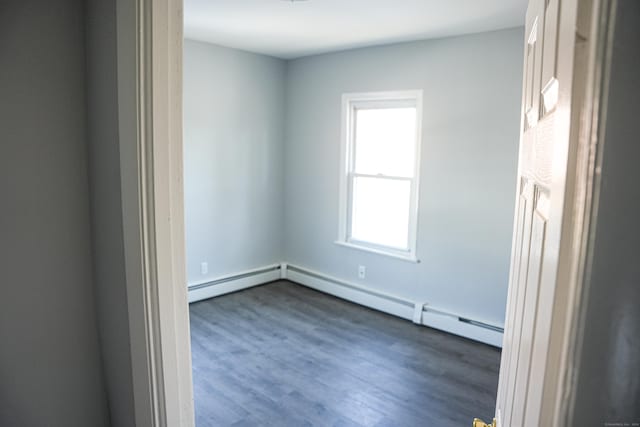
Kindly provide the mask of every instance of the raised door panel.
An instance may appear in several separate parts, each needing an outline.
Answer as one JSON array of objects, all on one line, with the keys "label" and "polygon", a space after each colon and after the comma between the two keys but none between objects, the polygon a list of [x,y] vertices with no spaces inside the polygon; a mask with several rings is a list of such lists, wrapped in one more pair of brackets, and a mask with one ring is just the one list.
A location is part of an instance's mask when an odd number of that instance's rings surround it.
[{"label": "raised door panel", "polygon": [[[535,208],[532,219],[531,238],[529,253],[528,266],[523,284],[524,294],[522,321],[522,332],[520,338],[520,353],[515,370],[515,379],[514,402],[526,402],[530,377],[531,357],[534,337],[539,294],[541,269],[544,250],[546,226],[548,218],[549,196],[537,186],[534,204]],[[525,405],[514,405],[510,425],[515,426],[524,426]]]},{"label": "raised door panel", "polygon": [[528,170],[530,176],[540,187],[550,188],[552,179],[553,169],[553,159],[554,153],[553,146],[556,117],[553,113],[542,118],[538,123],[535,129],[535,137],[532,141],[532,152],[531,161]]},{"label": "raised door panel", "polygon": [[559,0],[545,0],[544,21],[544,38],[542,59],[541,82],[541,118],[551,113],[556,107],[558,100],[558,82],[556,78],[558,18],[559,10]]},{"label": "raised door panel", "polygon": [[511,340],[507,348],[508,354],[506,358],[508,377],[504,379],[502,386],[503,398],[502,420],[505,425],[511,425],[511,415],[513,411],[514,399],[514,391],[516,387],[516,374],[518,361],[521,356],[521,337],[523,333],[523,314],[522,309],[525,299],[525,289],[526,273],[528,269],[531,239],[534,185],[526,179],[521,196],[521,204],[524,208],[523,225],[516,238],[520,243],[517,253],[517,258],[512,266],[513,279],[511,290],[514,294],[512,302],[513,308],[512,316],[510,320],[510,332]]},{"label": "raised door panel", "polygon": [[536,58],[537,36],[537,20],[534,20],[533,24],[527,30],[527,41],[525,45],[524,74],[523,78],[524,82],[523,98],[525,118],[525,130],[531,127],[532,123],[530,123],[528,113],[533,110],[534,100],[535,96],[534,89]]},{"label": "raised door panel", "polygon": [[501,377],[498,398],[498,417],[502,426],[520,427],[524,425],[525,406],[530,380],[531,357],[533,346],[540,285],[540,276],[544,250],[549,207],[549,195],[547,191],[530,180],[523,179],[523,189],[519,198],[514,256],[512,267],[512,285],[509,291],[513,293],[508,316],[508,326],[504,344],[501,371],[509,373],[507,376]]},{"label": "raised door panel", "polygon": [[[516,283],[522,263],[522,253],[523,239],[529,204],[526,195],[526,180],[521,180],[516,213],[515,239],[512,257],[510,277],[510,283]],[[513,324],[517,315],[516,304],[518,288],[512,287],[510,298],[513,302],[508,305],[508,311],[506,315],[504,340],[502,349],[501,362],[501,375],[510,371],[511,358],[513,351],[515,336]],[[501,377],[498,392],[497,403],[498,401],[498,415],[500,415],[500,409],[506,399],[507,393],[507,383],[506,378]]]},{"label": "raised door panel", "polygon": [[541,78],[543,66],[543,59],[545,15],[546,0],[532,0],[529,5],[527,17],[524,74],[524,91],[523,95],[524,109],[524,132],[535,127],[540,117],[540,104]]}]

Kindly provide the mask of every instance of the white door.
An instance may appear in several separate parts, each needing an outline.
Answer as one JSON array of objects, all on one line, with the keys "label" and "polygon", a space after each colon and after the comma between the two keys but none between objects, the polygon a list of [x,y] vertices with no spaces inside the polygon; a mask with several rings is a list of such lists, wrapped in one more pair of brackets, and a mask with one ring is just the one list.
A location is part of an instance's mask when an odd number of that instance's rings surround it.
[{"label": "white door", "polygon": [[530,0],[526,17],[523,80],[522,119],[516,206],[509,292],[496,412],[496,425],[503,427],[539,426],[545,423],[541,418],[546,377],[549,373],[548,359],[552,334],[552,320],[562,233],[563,212],[567,190],[567,173],[572,170],[568,153],[572,86],[575,44],[575,31],[560,31],[561,26],[577,18],[577,2],[572,0]]}]

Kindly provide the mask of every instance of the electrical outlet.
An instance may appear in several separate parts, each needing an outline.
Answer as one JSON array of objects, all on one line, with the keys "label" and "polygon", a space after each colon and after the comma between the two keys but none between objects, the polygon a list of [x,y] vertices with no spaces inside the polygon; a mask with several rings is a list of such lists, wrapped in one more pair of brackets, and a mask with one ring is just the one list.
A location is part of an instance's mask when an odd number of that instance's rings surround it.
[{"label": "electrical outlet", "polygon": [[366,267],[362,265],[361,264],[358,268],[358,278],[361,279],[365,279],[366,273]]},{"label": "electrical outlet", "polygon": [[206,262],[202,262],[201,265],[201,274],[204,275],[208,273],[208,263]]}]

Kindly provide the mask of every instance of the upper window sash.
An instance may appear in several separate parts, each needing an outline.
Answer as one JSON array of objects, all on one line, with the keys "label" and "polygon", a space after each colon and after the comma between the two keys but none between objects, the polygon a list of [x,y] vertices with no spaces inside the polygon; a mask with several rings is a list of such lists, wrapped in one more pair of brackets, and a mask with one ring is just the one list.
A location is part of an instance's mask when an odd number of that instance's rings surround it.
[{"label": "upper window sash", "polygon": [[412,177],[416,174],[416,161],[419,132],[417,126],[419,121],[417,104],[415,100],[361,101],[350,105],[349,113],[350,117],[350,130],[348,134],[348,149],[349,161],[347,166],[349,171],[372,175],[382,175]]}]

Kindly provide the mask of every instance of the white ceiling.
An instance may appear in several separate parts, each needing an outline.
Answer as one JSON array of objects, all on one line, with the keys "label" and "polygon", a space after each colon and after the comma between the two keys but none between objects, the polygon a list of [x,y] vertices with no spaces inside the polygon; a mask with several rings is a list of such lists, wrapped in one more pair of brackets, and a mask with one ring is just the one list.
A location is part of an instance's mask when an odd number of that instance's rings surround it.
[{"label": "white ceiling", "polygon": [[185,37],[287,59],[309,55],[352,48],[481,32],[520,26],[524,24],[527,0],[312,0],[302,1],[270,0],[184,0]]}]

